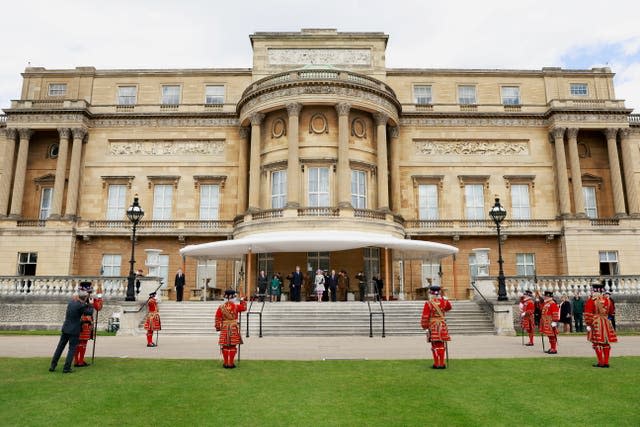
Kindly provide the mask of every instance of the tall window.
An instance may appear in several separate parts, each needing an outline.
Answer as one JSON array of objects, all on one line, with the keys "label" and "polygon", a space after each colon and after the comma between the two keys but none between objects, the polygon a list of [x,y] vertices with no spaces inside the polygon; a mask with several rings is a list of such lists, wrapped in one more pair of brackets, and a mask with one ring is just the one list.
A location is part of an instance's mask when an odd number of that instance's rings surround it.
[{"label": "tall window", "polygon": [[470,280],[474,283],[478,275],[478,267],[477,263],[476,254],[475,253],[471,253],[468,257],[468,261]]},{"label": "tall window", "polygon": [[216,105],[224,103],[224,86],[220,85],[207,85],[205,95],[205,104],[210,105],[214,104]]},{"label": "tall window", "polygon": [[[121,275],[121,261],[122,263],[121,255],[117,254],[103,254],[101,269],[101,275],[104,276],[116,276],[116,277]],[[116,291],[119,285],[117,280],[105,280],[104,283],[105,291],[111,292]]]},{"label": "tall window", "polygon": [[329,270],[330,266],[330,252],[307,252],[307,271],[314,273],[311,276],[312,280],[318,268],[324,271]]},{"label": "tall window", "polygon": [[476,87],[472,85],[462,85],[458,87],[458,100],[459,104],[468,105],[474,105],[477,103],[476,98]]},{"label": "tall window", "polygon": [[219,217],[219,192],[220,186],[215,184],[204,184],[200,186],[200,220],[217,220]]},{"label": "tall window", "polygon": [[287,194],[287,171],[285,170],[272,171],[271,182],[271,207],[274,209],[280,209],[284,208],[286,204]]},{"label": "tall window", "polygon": [[521,105],[520,94],[520,88],[516,86],[502,86],[501,89],[502,101],[503,105]]},{"label": "tall window", "polygon": [[106,220],[124,220],[126,211],[125,205],[126,187],[125,185],[109,185],[108,190],[107,207],[107,211]]},{"label": "tall window", "polygon": [[474,220],[485,219],[484,200],[484,186],[481,184],[469,184],[465,186],[465,197],[466,219]]},{"label": "tall window", "polygon": [[372,287],[372,280],[373,276],[380,276],[380,252],[379,248],[368,247],[363,249],[364,272],[366,276],[368,293],[373,293],[374,291]]},{"label": "tall window", "polygon": [[597,204],[596,195],[596,187],[583,187],[583,192],[585,207],[585,214],[590,218],[598,218]]},{"label": "tall window", "polygon": [[51,208],[53,189],[51,188],[43,188],[41,194],[40,210],[39,217],[40,220],[46,220],[49,216]]},{"label": "tall window", "polygon": [[418,197],[419,215],[419,219],[424,220],[436,220],[439,218],[438,211],[438,198],[437,185],[433,184],[423,184],[418,186]]},{"label": "tall window", "polygon": [[162,85],[162,104],[169,105],[176,105],[180,103],[180,85]]},{"label": "tall window", "polygon": [[351,203],[354,208],[363,209],[367,209],[367,201],[366,178],[366,172],[358,170],[351,170]]},{"label": "tall window", "polygon": [[53,83],[48,85],[48,96],[53,97],[58,97],[65,96],[67,91],[67,85],[63,83]]},{"label": "tall window", "polygon": [[525,184],[515,184],[511,186],[511,198],[512,202],[511,217],[514,219],[530,219],[531,217],[529,198],[529,186]]},{"label": "tall window", "polygon": [[18,255],[18,263],[17,274],[21,276],[32,276],[36,274],[37,260],[37,253],[27,252],[19,252]]},{"label": "tall window", "polygon": [[208,260],[198,259],[197,266],[197,278],[196,276],[197,284],[197,288],[215,288],[216,286],[217,264],[216,260],[206,259]]},{"label": "tall window", "polygon": [[310,167],[308,170],[308,189],[309,207],[325,207],[329,206],[329,168],[325,167]]},{"label": "tall window", "polygon": [[423,262],[421,272],[422,270],[422,286],[427,287],[431,285],[440,285],[440,275],[441,271],[439,263],[433,263]]},{"label": "tall window", "polygon": [[136,86],[118,86],[118,105],[136,105],[137,88]]},{"label": "tall window", "polygon": [[172,185],[155,185],[154,190],[153,220],[168,220],[172,219],[172,209],[173,187]]},{"label": "tall window", "polygon": [[423,105],[428,104],[432,104],[432,87],[429,85],[414,85],[414,103]]},{"label": "tall window", "polygon": [[535,263],[535,254],[531,253],[516,253],[516,274],[520,276],[534,276],[536,272]]},{"label": "tall window", "polygon": [[599,251],[599,260],[600,264],[599,273],[601,275],[619,275],[618,260],[618,255],[617,251]]},{"label": "tall window", "polygon": [[169,255],[158,255],[159,269],[158,273],[162,280],[162,287],[165,288],[168,286],[169,280]]},{"label": "tall window", "polygon": [[588,94],[588,85],[584,83],[571,83],[570,86],[570,94],[573,96],[587,96]]},{"label": "tall window", "polygon": [[274,271],[273,262],[273,255],[270,253],[262,253],[258,254],[257,265],[258,269],[256,273],[256,277],[260,276],[259,275],[260,271],[264,271],[268,278],[271,277]]}]

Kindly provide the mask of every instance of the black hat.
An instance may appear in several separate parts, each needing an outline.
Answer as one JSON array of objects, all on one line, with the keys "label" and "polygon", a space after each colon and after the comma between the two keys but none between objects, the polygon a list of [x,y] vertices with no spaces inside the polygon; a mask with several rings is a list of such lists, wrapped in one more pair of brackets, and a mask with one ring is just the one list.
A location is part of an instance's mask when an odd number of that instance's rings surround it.
[{"label": "black hat", "polygon": [[605,287],[604,284],[600,283],[594,283],[591,285],[592,291],[597,292],[603,292]]},{"label": "black hat", "polygon": [[92,289],[92,282],[88,281],[81,281],[79,285],[79,289],[81,289],[87,291]]},{"label": "black hat", "polygon": [[429,289],[430,294],[435,295],[439,295],[441,290],[440,286],[436,285],[431,285]]},{"label": "black hat", "polygon": [[227,289],[226,291],[225,289],[224,295],[225,297],[229,297],[237,294],[237,292],[235,290],[231,289]]},{"label": "black hat", "polygon": [[153,297],[156,296],[157,293],[155,291],[150,293],[149,292],[149,297]]},{"label": "black hat", "polygon": [[524,295],[529,296],[533,296],[533,292],[530,290],[525,290],[524,293]]},{"label": "black hat", "polygon": [[554,292],[552,291],[544,291],[544,296],[547,297],[553,297]]}]

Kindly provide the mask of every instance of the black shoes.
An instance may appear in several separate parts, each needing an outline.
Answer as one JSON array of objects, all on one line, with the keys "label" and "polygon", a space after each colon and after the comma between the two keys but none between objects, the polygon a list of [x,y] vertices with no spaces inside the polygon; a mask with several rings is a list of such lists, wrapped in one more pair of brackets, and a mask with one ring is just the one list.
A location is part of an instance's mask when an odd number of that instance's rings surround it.
[{"label": "black shoes", "polygon": [[63,373],[72,373],[75,372],[71,369],[63,369]]},{"label": "black shoes", "polygon": [[54,372],[56,368],[54,367],[50,367],[49,370],[49,372]]},{"label": "black shoes", "polygon": [[85,362],[81,363],[83,364],[74,364],[74,367],[85,367],[90,366],[90,364]]},{"label": "black shoes", "polygon": [[532,343],[526,343],[525,346],[534,346],[534,344]]},{"label": "black shoes", "polygon": [[603,364],[605,365],[598,364],[594,364],[591,366],[599,368],[609,368],[609,364]]},{"label": "black shoes", "polygon": [[157,347],[157,344],[153,343],[149,344],[147,344],[147,347]]},{"label": "black shoes", "polygon": [[557,354],[557,351],[555,350],[548,350],[546,351],[545,352],[545,353],[550,354]]}]

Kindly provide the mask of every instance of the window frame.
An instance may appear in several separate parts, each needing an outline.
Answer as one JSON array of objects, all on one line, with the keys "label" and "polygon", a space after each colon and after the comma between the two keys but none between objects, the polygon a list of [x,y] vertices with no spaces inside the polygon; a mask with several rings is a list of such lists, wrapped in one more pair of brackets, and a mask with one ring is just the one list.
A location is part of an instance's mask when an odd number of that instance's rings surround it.
[{"label": "window frame", "polygon": [[[367,204],[368,200],[367,195],[367,184],[368,178],[366,170],[356,169],[351,169],[351,203],[354,208],[359,209],[367,209]],[[355,192],[353,191],[355,186]]]},{"label": "window frame", "polygon": [[[459,84],[457,87],[457,97],[459,105],[478,105],[477,92],[477,85],[473,84]],[[473,99],[466,97],[462,97],[462,90],[469,88],[473,89]]]},{"label": "window frame", "polygon": [[[531,196],[530,185],[526,183],[513,183],[510,185],[511,207],[511,218],[519,220],[529,220],[532,218],[531,211]],[[516,197],[514,197],[514,189],[521,188],[526,189],[526,205],[522,204],[516,204],[521,201]]]},{"label": "window frame", "polygon": [[[226,98],[226,88],[224,84],[205,84],[205,94],[204,105],[224,105]],[[214,94],[210,95],[208,92],[209,88],[221,88],[221,94]],[[219,102],[209,102],[209,97],[221,100]]]},{"label": "window frame", "polygon": [[[138,89],[137,85],[117,85],[116,104],[119,106],[128,106],[137,104],[137,99]],[[123,95],[121,92],[122,89],[128,89],[132,88],[134,92],[133,95]],[[133,102],[123,102],[123,100],[133,98]]]},{"label": "window frame", "polygon": [[[588,97],[589,95],[589,87],[588,83],[580,82],[570,82],[569,85],[569,94],[573,97]],[[573,91],[579,87],[584,88],[584,93],[581,92],[583,91]]]},{"label": "window frame", "polygon": [[[434,183],[419,183],[417,186],[417,196],[418,218],[420,220],[439,220],[439,185]],[[422,194],[422,190],[427,188],[432,189],[435,197],[435,206],[429,206],[428,202],[424,207],[422,203],[423,199]]]},{"label": "window frame", "polygon": [[[221,185],[217,183],[201,183],[199,186],[199,220],[218,220],[220,213]],[[207,191],[217,193],[215,194],[209,194],[203,197]],[[216,196],[214,198],[207,200],[202,200],[212,196]],[[216,203],[212,203],[214,199]]]},{"label": "window frame", "polygon": [[[433,86],[430,84],[413,84],[413,98],[414,104],[419,105],[433,105]],[[428,89],[428,95],[418,95],[418,89]],[[422,97],[427,101],[421,101]]]},{"label": "window frame", "polygon": [[[106,210],[105,214],[106,220],[112,221],[125,220],[127,205],[126,207],[127,185],[125,184],[109,184],[107,190],[107,203]],[[118,190],[118,194],[115,194],[114,197],[119,197],[121,200],[116,201],[115,205],[112,205],[112,190]],[[122,206],[118,206],[121,202]],[[122,194],[119,194],[121,190]]]},{"label": "window frame", "polygon": [[[66,83],[48,83],[47,92],[47,96],[51,98],[55,98],[62,97],[66,96],[68,91],[68,84]],[[58,86],[61,88],[59,89],[54,91],[54,86]]]},{"label": "window frame", "polygon": [[271,209],[281,209],[285,208],[287,201],[288,194],[287,193],[288,186],[287,180],[288,178],[287,173],[287,169],[280,169],[271,171]]},{"label": "window frame", "polygon": [[[182,86],[179,84],[165,84],[161,85],[161,105],[179,105],[181,101],[181,92]],[[167,88],[177,88],[177,102],[165,102],[171,100],[166,98],[166,97],[170,95],[165,94],[165,89],[169,89]]]},{"label": "window frame", "polygon": [[[37,268],[37,264],[38,252],[17,252],[17,276],[35,276]],[[29,266],[33,266],[33,270],[31,273],[31,267]]]},{"label": "window frame", "polygon": [[[307,171],[307,199],[309,207],[331,207],[330,174],[330,166],[319,166],[312,166],[306,167]],[[314,171],[317,171],[317,189],[312,189],[312,176]],[[322,181],[320,174],[322,171],[326,171],[326,191],[323,191]],[[311,201],[313,197],[317,197],[317,200],[315,204]],[[322,205],[324,197],[326,197],[326,203]]]},{"label": "window frame", "polygon": [[[465,220],[479,220],[486,219],[486,215],[487,215],[485,207],[486,202],[485,193],[484,195],[485,185],[482,183],[475,183],[472,182],[464,184],[464,198]],[[473,188],[475,192],[475,189],[479,189],[479,194],[481,197],[481,205],[476,206],[470,204],[469,195],[467,189]],[[473,194],[473,201],[477,201],[475,199],[478,194]]]},{"label": "window frame", "polygon": [[[54,187],[41,187],[41,193],[39,209],[39,220],[46,220],[50,216],[52,207]],[[45,199],[48,205],[44,207],[45,203]]]},{"label": "window frame", "polygon": [[[583,185],[582,189],[583,193],[584,207],[585,214],[588,218],[593,219],[597,219],[599,214],[598,211],[598,207],[597,186],[593,185]],[[593,206],[590,205],[591,198],[589,192],[593,191]]]},{"label": "window frame", "polygon": [[[160,183],[153,185],[153,213],[152,220],[173,220],[173,199],[175,195],[173,184]],[[167,191],[170,193],[167,198]],[[159,190],[163,191],[159,195]]]},{"label": "window frame", "polygon": [[[505,85],[501,86],[501,99],[502,105],[511,106],[518,106],[522,104],[521,101],[520,86],[514,85]],[[510,102],[506,100],[511,99],[514,97],[510,96],[505,96],[505,92],[504,94],[505,89],[516,89],[517,93],[517,95],[515,99],[516,102]]]},{"label": "window frame", "polygon": [[516,253],[516,276],[536,276],[536,260],[535,253]]}]

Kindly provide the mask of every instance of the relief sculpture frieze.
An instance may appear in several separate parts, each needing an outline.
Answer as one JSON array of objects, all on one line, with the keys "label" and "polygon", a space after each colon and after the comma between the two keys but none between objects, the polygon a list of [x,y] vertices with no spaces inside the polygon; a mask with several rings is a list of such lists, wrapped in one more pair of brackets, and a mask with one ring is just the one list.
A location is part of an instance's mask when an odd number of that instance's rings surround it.
[{"label": "relief sculpture frieze", "polygon": [[371,64],[371,53],[370,49],[343,49],[321,48],[272,48],[268,50],[268,63],[271,65],[305,65],[309,64],[316,65],[358,65],[367,66]]},{"label": "relief sculpture frieze", "polygon": [[416,149],[416,154],[421,155],[512,155],[525,156],[530,154],[528,140],[427,140],[421,139],[414,141]]},{"label": "relief sculpture frieze", "polygon": [[187,154],[210,155],[222,155],[224,152],[225,141],[220,139],[213,139],[211,140],[127,140],[109,141],[109,154],[115,156],[138,155],[183,155]]}]

